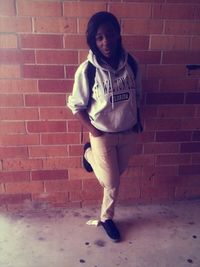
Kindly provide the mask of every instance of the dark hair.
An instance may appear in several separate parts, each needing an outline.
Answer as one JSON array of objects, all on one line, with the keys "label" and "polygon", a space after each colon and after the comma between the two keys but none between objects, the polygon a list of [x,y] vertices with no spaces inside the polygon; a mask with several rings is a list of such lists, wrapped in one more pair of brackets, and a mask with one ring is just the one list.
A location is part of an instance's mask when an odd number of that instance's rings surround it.
[{"label": "dark hair", "polygon": [[118,47],[119,50],[121,50],[121,35],[120,35],[121,31],[119,23],[116,17],[111,13],[105,11],[101,11],[99,12],[94,14],[90,19],[88,23],[86,33],[87,43],[89,47],[96,56],[100,56],[100,53],[96,45],[96,41],[95,37],[98,29],[101,25],[108,23],[112,24],[112,25],[116,31],[120,36],[119,42]]}]

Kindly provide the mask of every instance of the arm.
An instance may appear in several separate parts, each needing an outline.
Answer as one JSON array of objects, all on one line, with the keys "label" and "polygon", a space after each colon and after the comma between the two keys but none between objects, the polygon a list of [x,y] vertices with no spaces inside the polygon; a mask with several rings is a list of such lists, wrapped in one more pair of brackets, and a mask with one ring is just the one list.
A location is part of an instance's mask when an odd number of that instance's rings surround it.
[{"label": "arm", "polygon": [[84,127],[86,127],[91,134],[95,137],[97,137],[103,135],[103,132],[95,128],[91,123],[88,115],[86,111],[84,110],[80,110],[82,111],[78,111],[75,115],[78,120],[82,123]]}]

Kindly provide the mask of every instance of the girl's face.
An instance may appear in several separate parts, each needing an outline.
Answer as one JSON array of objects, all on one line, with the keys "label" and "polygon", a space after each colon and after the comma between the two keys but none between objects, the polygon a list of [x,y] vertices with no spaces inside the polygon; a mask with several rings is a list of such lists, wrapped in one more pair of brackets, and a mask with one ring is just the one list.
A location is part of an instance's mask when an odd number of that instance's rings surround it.
[{"label": "girl's face", "polygon": [[116,55],[118,44],[120,37],[119,33],[115,30],[112,24],[108,23],[104,24],[102,24],[98,29],[95,38],[97,47],[103,56],[108,59],[114,58]]}]

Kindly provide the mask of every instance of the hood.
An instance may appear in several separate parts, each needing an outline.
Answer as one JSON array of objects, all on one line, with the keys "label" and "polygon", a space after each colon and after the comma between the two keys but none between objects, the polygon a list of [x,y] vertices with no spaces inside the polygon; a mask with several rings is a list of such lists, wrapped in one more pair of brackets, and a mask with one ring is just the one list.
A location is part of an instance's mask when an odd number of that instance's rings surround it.
[{"label": "hood", "polygon": [[97,59],[93,52],[90,49],[87,57],[88,61],[89,61],[97,68],[101,69],[105,71],[109,71],[110,72],[115,73],[119,71],[124,68],[127,62],[128,55],[127,52],[126,53],[124,49],[122,52],[122,56],[121,58],[117,69],[113,69],[108,63],[105,62],[107,61],[102,60],[102,63],[100,64]]}]

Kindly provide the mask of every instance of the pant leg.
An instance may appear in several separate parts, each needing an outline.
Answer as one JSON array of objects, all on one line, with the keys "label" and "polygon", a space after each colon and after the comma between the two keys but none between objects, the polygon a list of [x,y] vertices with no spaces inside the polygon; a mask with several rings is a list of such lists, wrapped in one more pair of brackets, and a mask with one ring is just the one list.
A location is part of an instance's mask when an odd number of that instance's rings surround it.
[{"label": "pant leg", "polygon": [[99,137],[94,137],[90,134],[91,149],[87,149],[85,156],[88,161],[91,165],[97,178],[102,186],[104,191],[102,204],[101,211],[101,221],[105,221],[107,219],[112,219],[114,215],[114,211],[115,203],[117,199],[119,189],[120,177],[118,161],[117,152],[117,145],[118,137],[117,135],[105,134]]},{"label": "pant leg", "polygon": [[129,160],[131,156],[134,152],[136,148],[136,144],[137,134],[131,131],[129,131],[119,135],[119,141],[117,149],[118,151],[117,156],[118,154],[118,159],[119,171],[120,175],[124,172],[128,165]]}]

